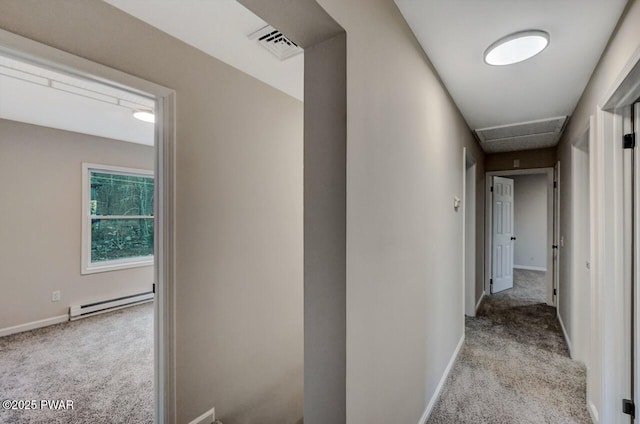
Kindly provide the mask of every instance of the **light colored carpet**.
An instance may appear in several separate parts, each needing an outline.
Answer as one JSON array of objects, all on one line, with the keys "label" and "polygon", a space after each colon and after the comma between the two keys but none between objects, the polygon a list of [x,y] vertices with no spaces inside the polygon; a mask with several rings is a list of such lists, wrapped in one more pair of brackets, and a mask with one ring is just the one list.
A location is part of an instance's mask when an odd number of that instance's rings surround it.
[{"label": "light colored carpet", "polygon": [[515,300],[521,300],[539,303],[546,303],[547,295],[546,276],[546,272],[535,271],[518,269],[514,269],[514,287],[496,294],[495,296]]},{"label": "light colored carpet", "polygon": [[61,399],[74,401],[73,411],[55,410],[0,410],[0,423],[57,423],[128,423],[135,424],[152,423],[154,402],[153,385],[153,304],[149,303],[102,315],[0,338],[0,400],[11,399],[22,400]]},{"label": "light colored carpet", "polygon": [[476,318],[467,318],[465,343],[428,422],[432,424],[460,424],[465,423],[482,424],[531,424],[592,423],[586,407],[586,372],[582,365],[570,359],[556,314],[556,309],[544,304],[544,272],[516,270],[514,288],[485,298]]}]

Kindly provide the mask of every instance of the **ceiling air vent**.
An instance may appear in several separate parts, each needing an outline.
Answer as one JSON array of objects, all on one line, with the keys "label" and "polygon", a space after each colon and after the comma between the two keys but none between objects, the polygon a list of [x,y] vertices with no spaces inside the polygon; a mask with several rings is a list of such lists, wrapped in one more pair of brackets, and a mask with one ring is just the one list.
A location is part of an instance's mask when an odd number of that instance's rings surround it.
[{"label": "ceiling air vent", "polygon": [[475,131],[485,152],[490,153],[521,150],[525,150],[549,147],[556,145],[560,138],[568,116],[559,117],[481,129]]},{"label": "ceiling air vent", "polygon": [[267,25],[248,35],[249,40],[255,40],[280,60],[283,61],[296,55],[304,51],[302,48],[282,34],[282,33],[271,26]]}]

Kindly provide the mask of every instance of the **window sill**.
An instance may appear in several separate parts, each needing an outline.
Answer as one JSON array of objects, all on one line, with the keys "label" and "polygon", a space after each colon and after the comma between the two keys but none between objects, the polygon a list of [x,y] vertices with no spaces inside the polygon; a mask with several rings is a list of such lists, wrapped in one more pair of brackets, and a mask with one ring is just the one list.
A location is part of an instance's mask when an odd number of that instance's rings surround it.
[{"label": "window sill", "polygon": [[154,265],[154,257],[142,258],[138,260],[112,261],[108,261],[92,264],[88,266],[83,266],[81,273],[82,275],[106,272],[120,270],[152,266]]}]

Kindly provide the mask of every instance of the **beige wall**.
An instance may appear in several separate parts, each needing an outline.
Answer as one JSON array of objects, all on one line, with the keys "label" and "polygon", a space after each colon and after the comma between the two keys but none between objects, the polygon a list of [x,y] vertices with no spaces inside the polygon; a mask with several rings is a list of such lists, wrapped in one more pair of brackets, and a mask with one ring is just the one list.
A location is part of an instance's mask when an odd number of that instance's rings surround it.
[{"label": "beige wall", "polygon": [[346,34],[342,33],[305,49],[304,215],[304,341],[304,396],[305,400],[304,419],[309,424],[330,422],[337,424],[345,423],[346,416],[346,303],[347,287],[346,282],[347,214],[347,174],[346,65]]},{"label": "beige wall", "polygon": [[514,226],[516,239],[514,253],[514,267],[531,267],[547,271],[547,250],[548,246],[547,235],[548,231],[547,222],[547,202],[548,178],[546,174],[534,174],[530,175],[514,175],[507,177],[514,180]]},{"label": "beige wall", "polygon": [[[625,14],[621,19],[583,94],[558,146],[558,157],[561,163],[561,235],[565,238],[564,246],[560,250],[561,255],[560,268],[559,292],[560,296],[559,313],[572,340],[577,323],[571,321],[571,317],[576,314],[572,309],[573,302],[572,291],[571,259],[575,242],[575,236],[571,232],[573,195],[571,197],[572,179],[571,146],[582,137],[589,126],[589,118],[597,114],[597,105],[607,93],[633,54],[640,46],[640,2],[636,0],[631,0],[628,5]],[[590,401],[593,401],[596,408],[600,409],[599,400],[599,392],[595,391],[600,382],[597,378],[597,372],[592,372],[588,375],[590,387]],[[593,333],[591,337],[600,337]]]},{"label": "beige wall", "polygon": [[[178,422],[186,422],[213,405],[224,423],[292,423],[301,418],[302,294],[302,104],[96,0],[5,0],[0,3],[0,27],[167,86],[177,90],[177,372]],[[466,145],[478,163],[478,222],[483,222],[484,156],[457,109],[392,0],[320,0],[320,4],[347,30],[347,161],[347,417],[350,424],[377,422],[418,423],[463,333],[462,213],[453,210],[453,196],[462,197],[462,148]],[[482,267],[482,226],[478,226],[478,267]]]},{"label": "beige wall", "polygon": [[321,4],[347,32],[347,339],[347,423],[352,424],[377,423],[418,423],[463,333],[462,234],[462,212],[454,211],[452,198],[462,196],[463,172],[463,146],[467,146],[480,165],[485,160],[472,134],[392,0],[320,0]]},{"label": "beige wall", "polygon": [[176,356],[178,423],[186,423],[215,405],[218,417],[226,424],[285,424],[298,422],[302,416],[302,279],[302,159],[303,107],[302,103],[141,22],[98,0],[2,0],[0,4],[0,27],[74,54],[175,89],[177,94],[176,201]]},{"label": "beige wall", "polygon": [[[525,169],[549,167],[553,167],[556,162],[556,147],[551,148],[530,150],[522,151],[487,154],[485,161],[485,169],[487,172],[492,171],[496,171],[516,169]],[[520,160],[520,166],[517,168],[514,167],[514,160]]]},{"label": "beige wall", "polygon": [[[150,291],[153,283],[153,270],[151,266],[86,275],[81,275],[81,199],[82,163],[86,162],[139,168],[152,170],[154,165],[154,149],[150,147],[0,119],[0,214],[3,223],[0,227],[0,291],[0,329],[67,314],[69,306]],[[53,290],[60,290],[62,297],[60,302],[51,302]]]},{"label": "beige wall", "polygon": [[266,2],[262,0],[238,0],[246,7],[284,33],[304,49],[304,230],[304,421],[309,424],[324,423],[344,424],[346,420],[346,211],[346,151],[347,147],[346,90],[346,35],[343,28],[314,0],[287,0],[280,2]]}]

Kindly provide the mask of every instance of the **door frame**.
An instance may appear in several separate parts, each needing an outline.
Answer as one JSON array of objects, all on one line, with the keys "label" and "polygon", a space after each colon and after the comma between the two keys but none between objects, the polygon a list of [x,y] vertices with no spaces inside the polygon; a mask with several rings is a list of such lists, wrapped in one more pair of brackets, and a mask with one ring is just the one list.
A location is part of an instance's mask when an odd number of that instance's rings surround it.
[{"label": "door frame", "polygon": [[[462,269],[463,316],[475,316],[477,305],[475,300],[476,296],[476,281],[475,277],[476,273],[476,229],[477,224],[476,220],[477,206],[476,190],[477,172],[477,163],[474,157],[469,153],[468,149],[464,146],[463,151],[463,170],[462,181],[463,185],[462,196]],[[471,219],[467,220],[467,214],[471,208]],[[471,204],[467,204],[471,194],[472,198]],[[469,278],[468,272],[472,272],[472,278]]]},{"label": "door frame", "polygon": [[554,178],[554,167],[545,167],[543,168],[517,169],[510,170],[490,171],[485,172],[485,273],[484,290],[486,295],[491,295],[490,282],[492,271],[492,215],[493,211],[491,187],[494,176],[506,177],[517,175],[526,175],[543,174],[547,176],[548,187],[547,190],[547,305],[555,306],[553,291],[553,253],[551,247],[553,240],[553,230],[555,223],[555,217],[553,212],[554,192],[553,186]]},{"label": "door frame", "polygon": [[137,92],[142,95],[155,99],[157,108],[155,128],[155,218],[155,241],[154,268],[156,289],[154,305],[154,415],[156,424],[172,423],[176,421],[175,369],[174,362],[175,354],[174,331],[175,326],[174,311],[175,276],[175,226],[174,222],[175,194],[175,91],[171,89],[63,51],[4,30],[0,30],[0,52],[16,58],[79,76],[79,77]]},{"label": "door frame", "polygon": [[[632,325],[631,330],[631,367],[630,374],[632,377],[632,393],[630,397],[634,402],[637,411],[640,401],[639,392],[640,386],[639,354],[640,344],[640,313],[638,309],[640,308],[640,274],[638,270],[640,266],[640,250],[639,246],[640,236],[640,156],[636,150],[632,156],[633,160],[633,183],[632,187],[633,193],[632,218],[632,240],[633,245],[630,270],[632,285],[629,289],[629,296],[632,300],[630,311],[630,317]],[[632,125],[633,130],[637,139],[640,132],[640,96],[633,106]]]},{"label": "door frame", "polygon": [[[552,306],[560,306],[560,298],[563,294],[559,288],[561,255],[564,248],[564,236],[561,231],[561,162],[557,161],[554,167],[552,190],[553,199],[553,203],[552,207],[553,211],[552,244],[551,254],[552,262],[552,271],[551,296],[554,303],[547,303]],[[557,307],[556,313],[563,329],[565,340],[568,340],[566,328],[560,318],[559,311]],[[569,350],[572,348],[569,345]]]},{"label": "door frame", "polygon": [[[594,279],[592,274],[593,250],[593,212],[594,208],[593,195],[593,161],[592,152],[595,123],[595,118],[591,116],[587,125],[571,143],[571,188],[572,198],[570,215],[571,219],[571,235],[568,243],[572,245],[570,275],[570,283],[572,292],[571,307],[572,337],[570,351],[572,358],[585,363],[588,375],[590,366],[589,358],[590,344],[587,339],[583,340],[582,336],[589,336],[591,325],[591,299],[586,307],[590,318],[585,322],[580,314],[585,306],[580,295],[584,290],[589,292],[589,298]],[[588,197],[589,219],[585,219],[582,209],[586,190],[583,178],[585,171],[588,178]],[[581,273],[587,265],[584,261],[586,255],[588,259],[589,288],[581,287],[582,282]],[[589,225],[589,252],[584,252],[582,242],[587,241],[582,233],[583,225]]]},{"label": "door frame", "polygon": [[[625,392],[623,387],[624,375],[624,317],[617,312],[622,311],[624,306],[625,272],[623,174],[623,150],[621,144],[628,107],[640,97],[640,48],[637,48],[606,93],[598,103],[596,115],[596,135],[593,146],[595,186],[592,192],[595,196],[594,223],[595,242],[593,248],[592,274],[594,281],[592,288],[592,314],[596,315],[592,322],[592,348],[594,373],[597,377],[593,384],[600,390],[588,400],[590,411],[596,422],[607,423],[629,422],[629,416],[622,415],[620,404]],[[637,353],[639,340],[638,315],[635,319],[635,340]],[[636,367],[635,383],[636,408],[638,404],[638,367]],[[636,306],[638,303],[638,291],[636,291]]]}]

